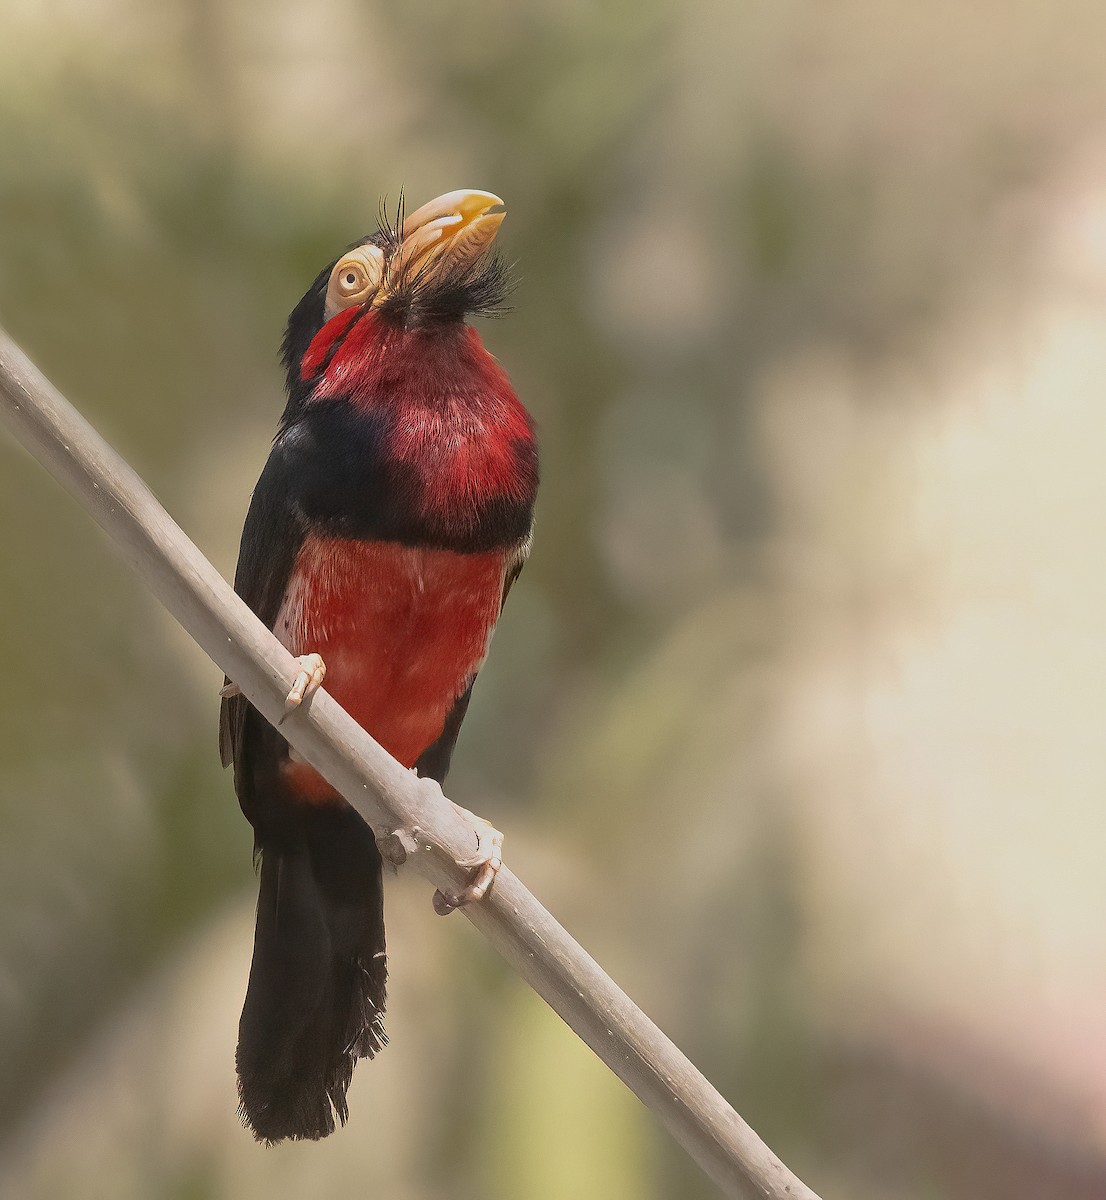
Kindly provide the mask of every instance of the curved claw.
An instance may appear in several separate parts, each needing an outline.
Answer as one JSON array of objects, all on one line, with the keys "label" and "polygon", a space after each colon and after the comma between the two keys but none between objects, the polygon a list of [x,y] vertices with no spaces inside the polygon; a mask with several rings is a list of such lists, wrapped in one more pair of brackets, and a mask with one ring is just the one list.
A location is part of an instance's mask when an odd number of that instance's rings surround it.
[{"label": "curved claw", "polygon": [[286,698],[285,711],[280,723],[285,719],[320,687],[325,677],[326,671],[325,663],[318,653],[297,656],[298,672]]},{"label": "curved claw", "polygon": [[490,889],[502,865],[503,834],[486,821],[455,805],[460,815],[471,824],[476,835],[478,848],[477,853],[469,858],[458,861],[458,865],[471,869],[472,873],[467,884],[455,894],[448,894],[439,889],[433,895],[433,906],[436,914],[446,916],[457,908],[482,899]]}]

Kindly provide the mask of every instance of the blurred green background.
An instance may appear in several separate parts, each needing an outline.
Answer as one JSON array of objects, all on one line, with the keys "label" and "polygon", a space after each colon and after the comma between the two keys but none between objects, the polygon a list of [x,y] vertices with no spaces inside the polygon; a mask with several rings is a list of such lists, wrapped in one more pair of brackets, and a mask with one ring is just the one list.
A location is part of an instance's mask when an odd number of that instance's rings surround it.
[{"label": "blurred green background", "polygon": [[[0,321],[145,478],[228,578],[244,513],[283,402],[276,353],[285,316],[321,265],[374,224],[379,198],[482,186],[507,198],[501,248],[520,265],[514,313],[481,329],[541,426],[544,473],[535,551],[507,609],[460,742],[449,794],[505,828],[511,865],[825,1200],[1106,1196],[1106,565],[1106,139],[1105,8],[1092,2],[584,2],[356,4],[355,0],[7,0],[0,12]],[[233,1050],[252,937],[251,838],[214,749],[219,673],[150,599],[85,516],[22,451],[0,440],[0,634],[7,686],[0,697],[0,1196],[188,1200],[384,1194],[394,1200],[710,1197],[713,1191],[654,1122],[464,923],[434,918],[426,886],[401,875],[389,882],[390,1049],[355,1075],[348,1129],[324,1143],[259,1150],[235,1120]]]}]

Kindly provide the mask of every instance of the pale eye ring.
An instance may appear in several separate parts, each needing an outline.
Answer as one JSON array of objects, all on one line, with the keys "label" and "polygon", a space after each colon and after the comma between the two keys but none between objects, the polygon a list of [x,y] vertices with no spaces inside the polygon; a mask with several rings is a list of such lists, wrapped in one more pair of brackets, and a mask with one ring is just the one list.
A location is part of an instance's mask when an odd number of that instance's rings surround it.
[{"label": "pale eye ring", "polygon": [[368,283],[367,275],[363,266],[358,263],[348,263],[340,270],[338,282],[338,293],[344,297],[353,297],[365,289]]},{"label": "pale eye ring", "polygon": [[343,309],[367,302],[379,287],[383,276],[384,256],[379,248],[370,244],[358,247],[339,260],[332,271],[326,294],[325,313],[327,320]]}]

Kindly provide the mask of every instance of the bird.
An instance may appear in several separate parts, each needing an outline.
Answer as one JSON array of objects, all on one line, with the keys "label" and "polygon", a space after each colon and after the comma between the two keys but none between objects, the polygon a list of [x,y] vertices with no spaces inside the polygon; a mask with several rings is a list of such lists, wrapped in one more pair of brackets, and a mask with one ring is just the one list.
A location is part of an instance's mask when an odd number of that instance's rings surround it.
[{"label": "bird", "polygon": [[[299,671],[286,702],[289,713],[321,686],[401,764],[443,784],[473,687],[503,606],[530,550],[539,469],[534,421],[468,317],[502,313],[511,273],[492,246],[507,209],[492,192],[460,188],[405,214],[402,199],[390,218],[382,205],[378,228],[323,268],[289,315],[281,349],[288,398],[244,523],[235,580],[235,591],[296,658]],[[234,791],[253,830],[259,882],[254,946],[236,1053],[240,1118],[261,1143],[324,1138],[348,1119],[347,1093],[356,1061],[383,1049],[387,969],[381,856],[371,828],[227,679],[222,692],[218,741],[223,765],[233,765]],[[482,849],[467,886],[454,895],[435,894],[439,913],[482,898],[495,878],[502,839],[490,825],[461,810],[474,824]]]}]

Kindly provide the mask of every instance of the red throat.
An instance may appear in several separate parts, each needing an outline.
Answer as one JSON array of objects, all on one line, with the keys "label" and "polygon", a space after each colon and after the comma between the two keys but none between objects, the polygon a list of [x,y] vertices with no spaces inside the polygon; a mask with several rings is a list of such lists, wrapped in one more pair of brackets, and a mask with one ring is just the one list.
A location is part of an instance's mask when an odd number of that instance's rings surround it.
[{"label": "red throat", "polygon": [[323,366],[330,352],[345,334],[356,319],[362,315],[362,310],[354,307],[342,311],[324,325],[312,341],[300,364],[300,379],[305,382],[310,381]]},{"label": "red throat", "polygon": [[312,394],[316,400],[342,395],[356,404],[371,406],[379,404],[382,397],[389,397],[394,404],[422,403],[447,394],[487,392],[515,396],[505,373],[486,349],[476,329],[459,322],[408,329],[383,319],[378,312],[353,309],[344,311],[325,324],[312,341],[300,367],[304,382],[319,374]]}]

